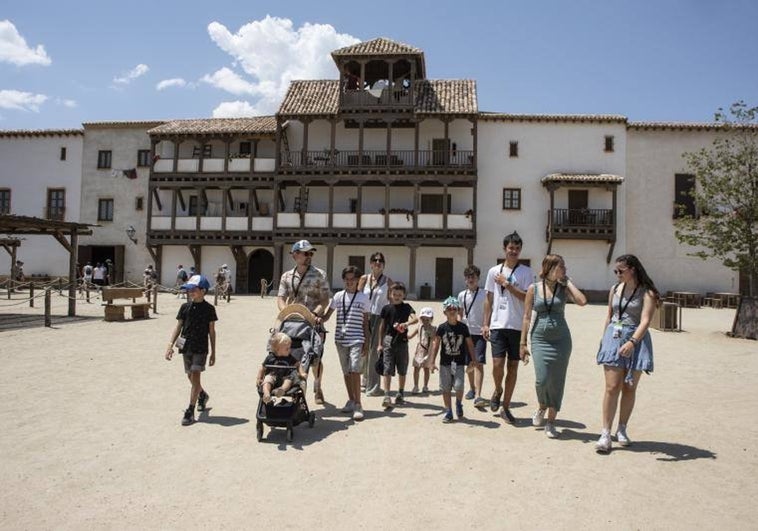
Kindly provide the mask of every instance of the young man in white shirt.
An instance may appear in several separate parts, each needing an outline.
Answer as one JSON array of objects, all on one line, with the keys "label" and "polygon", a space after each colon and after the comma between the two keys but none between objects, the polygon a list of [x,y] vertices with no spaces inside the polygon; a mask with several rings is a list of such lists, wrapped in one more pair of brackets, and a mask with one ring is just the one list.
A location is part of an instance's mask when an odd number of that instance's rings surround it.
[{"label": "young man in white shirt", "polygon": [[[483,337],[492,342],[493,374],[495,389],[490,402],[491,409],[494,413],[499,409],[502,395],[502,419],[511,424],[516,422],[509,409],[510,403],[516,383],[520,356],[520,341],[526,292],[533,279],[533,274],[530,267],[519,262],[523,243],[521,237],[514,231],[503,239],[505,258],[502,264],[492,267],[488,272],[485,287],[484,316],[482,330]],[[505,386],[502,385],[505,374]]]},{"label": "young man in white shirt", "polygon": [[485,290],[479,287],[481,271],[477,266],[472,264],[465,268],[464,273],[466,288],[458,294],[458,300],[460,304],[459,313],[459,319],[467,325],[471,336],[478,365],[470,365],[467,370],[470,388],[465,397],[468,401],[474,399],[474,406],[481,409],[486,407],[486,401],[481,397],[483,382],[483,372],[486,359],[487,342],[482,335],[482,328],[484,313]]}]

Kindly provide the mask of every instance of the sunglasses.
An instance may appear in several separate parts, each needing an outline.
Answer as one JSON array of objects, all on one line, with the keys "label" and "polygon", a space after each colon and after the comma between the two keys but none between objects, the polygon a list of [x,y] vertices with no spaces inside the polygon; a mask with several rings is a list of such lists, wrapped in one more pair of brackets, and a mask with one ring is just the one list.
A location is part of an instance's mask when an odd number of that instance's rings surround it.
[{"label": "sunglasses", "polygon": [[614,274],[618,275],[622,274],[627,271],[628,271],[628,267],[627,269],[614,269],[613,272]]},{"label": "sunglasses", "polygon": [[385,263],[385,260],[383,259],[374,259],[370,262],[375,263]]}]

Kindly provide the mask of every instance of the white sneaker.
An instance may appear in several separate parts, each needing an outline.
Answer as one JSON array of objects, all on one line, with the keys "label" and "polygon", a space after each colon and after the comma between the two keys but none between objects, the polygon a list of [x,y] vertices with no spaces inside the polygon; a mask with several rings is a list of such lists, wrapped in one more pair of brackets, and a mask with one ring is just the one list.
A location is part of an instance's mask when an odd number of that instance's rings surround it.
[{"label": "white sneaker", "polygon": [[631,441],[626,432],[626,425],[619,425],[617,429],[616,436],[615,434],[616,439],[620,446],[625,447],[631,445]]},{"label": "white sneaker", "polygon": [[552,439],[558,438],[559,435],[554,426],[551,422],[547,422],[545,425],[544,429],[546,437]]},{"label": "white sneaker", "polygon": [[353,412],[354,408],[354,401],[352,400],[348,400],[345,405],[341,410],[342,413],[349,413]]},{"label": "white sneaker", "polygon": [[606,431],[603,431],[595,446],[596,452],[601,453],[609,453],[612,447],[612,443],[610,433]]},{"label": "white sneaker", "polygon": [[415,385],[411,391],[411,394],[415,395],[419,393],[419,388],[416,386]]},{"label": "white sneaker", "polygon": [[544,418],[546,411],[545,409],[539,409],[534,412],[532,419],[533,426],[538,427],[545,425],[545,418]]},{"label": "white sneaker", "polygon": [[360,421],[364,419],[364,415],[362,407],[359,405],[355,407],[352,418],[356,421]]}]

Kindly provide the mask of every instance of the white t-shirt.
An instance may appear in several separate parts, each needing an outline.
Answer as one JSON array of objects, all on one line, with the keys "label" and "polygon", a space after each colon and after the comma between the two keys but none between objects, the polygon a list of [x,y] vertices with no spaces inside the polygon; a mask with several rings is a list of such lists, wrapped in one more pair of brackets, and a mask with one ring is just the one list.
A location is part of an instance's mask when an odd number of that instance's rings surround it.
[{"label": "white t-shirt", "polygon": [[477,287],[474,291],[466,290],[461,291],[458,295],[458,300],[460,304],[463,317],[461,321],[468,326],[470,335],[481,335],[481,328],[483,323],[484,311],[484,303],[486,296],[485,290]]},{"label": "white t-shirt", "polygon": [[330,308],[334,309],[337,316],[335,332],[335,342],[340,345],[349,346],[365,343],[366,339],[364,336],[363,323],[364,314],[369,313],[369,301],[367,296],[363,292],[347,293],[344,289],[335,294],[330,304]]},{"label": "white t-shirt", "polygon": [[376,283],[374,279],[369,273],[369,278],[364,285],[363,292],[368,297],[370,305],[370,313],[379,316],[383,307],[389,304],[388,296],[389,288],[386,276],[382,274]]},{"label": "white t-shirt", "polygon": [[93,278],[99,280],[104,280],[106,273],[106,268],[102,266],[100,267],[95,267],[94,269]]},{"label": "white t-shirt", "polygon": [[512,293],[495,282],[495,276],[502,272],[516,288],[525,292],[533,281],[533,273],[529,266],[519,264],[512,269],[503,264],[492,267],[488,272],[485,287],[486,292],[493,294],[492,313],[490,323],[490,329],[504,329],[521,330],[524,311],[524,302],[516,297]]}]

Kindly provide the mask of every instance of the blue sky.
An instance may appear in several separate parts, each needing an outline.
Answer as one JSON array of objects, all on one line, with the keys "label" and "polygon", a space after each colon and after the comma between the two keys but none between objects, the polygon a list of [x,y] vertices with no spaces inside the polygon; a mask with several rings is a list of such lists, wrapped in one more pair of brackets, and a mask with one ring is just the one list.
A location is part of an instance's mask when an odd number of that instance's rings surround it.
[{"label": "blue sky", "polygon": [[338,77],[327,52],[344,44],[384,36],[424,49],[429,78],[472,78],[478,82],[479,110],[515,113],[557,113],[622,114],[636,121],[710,121],[716,109],[739,99],[758,106],[758,2],[747,0],[604,0],[462,1],[435,0],[361,2],[357,0],[325,2],[291,0],[287,2],[191,1],[8,1],[0,10],[0,130],[78,127],[88,121],[190,118],[273,112],[290,79]]}]

